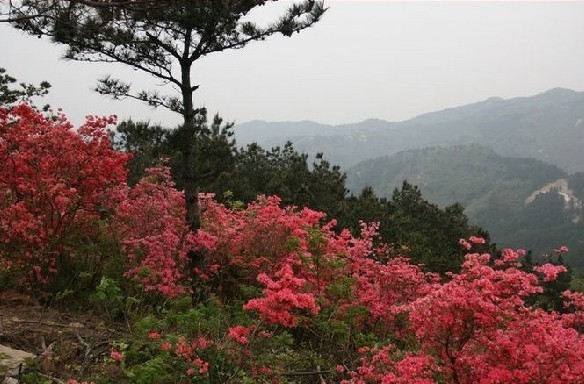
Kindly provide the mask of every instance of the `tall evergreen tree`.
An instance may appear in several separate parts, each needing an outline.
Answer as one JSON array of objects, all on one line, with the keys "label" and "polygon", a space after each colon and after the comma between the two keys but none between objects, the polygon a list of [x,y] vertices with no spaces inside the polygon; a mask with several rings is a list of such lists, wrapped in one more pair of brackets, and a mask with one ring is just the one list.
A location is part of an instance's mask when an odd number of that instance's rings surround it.
[{"label": "tall evergreen tree", "polygon": [[[193,63],[211,53],[242,48],[252,41],[257,41],[278,33],[289,36],[311,26],[320,20],[325,11],[322,1],[306,0],[291,4],[286,13],[275,22],[265,26],[260,26],[246,19],[250,11],[269,2],[265,0],[200,0],[194,1],[162,0],[157,1],[131,0],[24,0],[18,3],[10,3],[7,21],[12,22],[15,27],[37,36],[49,36],[54,42],[68,45],[66,58],[80,61],[121,63],[148,74],[179,90],[179,96],[161,94],[157,91],[148,90],[132,91],[130,84],[108,76],[100,80],[96,90],[115,99],[132,98],[143,101],[154,107],[163,106],[182,115],[183,120],[181,136],[187,141],[182,153],[184,169],[183,181],[187,211],[185,220],[193,232],[200,228],[200,215],[197,195],[198,191],[196,170],[193,165],[198,148],[197,139],[202,126],[201,109],[195,107],[193,94],[200,86],[193,83],[192,74]],[[188,256],[191,261],[191,270],[202,264],[203,254],[192,253]]]}]

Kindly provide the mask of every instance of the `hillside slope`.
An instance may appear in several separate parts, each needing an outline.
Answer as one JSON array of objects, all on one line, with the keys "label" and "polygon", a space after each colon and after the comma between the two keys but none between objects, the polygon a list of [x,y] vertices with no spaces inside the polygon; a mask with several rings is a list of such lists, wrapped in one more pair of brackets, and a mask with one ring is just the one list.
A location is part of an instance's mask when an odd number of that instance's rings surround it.
[{"label": "hillside slope", "polygon": [[581,189],[578,184],[583,175],[568,175],[560,168],[535,159],[502,157],[489,148],[477,145],[463,145],[449,148],[435,147],[406,151],[393,155],[365,161],[349,169],[347,173],[347,185],[354,194],[369,184],[380,196],[389,196],[406,179],[411,183],[419,186],[425,198],[443,206],[457,202],[462,203],[471,222],[489,231],[494,241],[501,246],[530,249],[537,255],[547,252],[560,245],[568,245],[570,249],[570,262],[575,266],[584,267],[584,230]]}]

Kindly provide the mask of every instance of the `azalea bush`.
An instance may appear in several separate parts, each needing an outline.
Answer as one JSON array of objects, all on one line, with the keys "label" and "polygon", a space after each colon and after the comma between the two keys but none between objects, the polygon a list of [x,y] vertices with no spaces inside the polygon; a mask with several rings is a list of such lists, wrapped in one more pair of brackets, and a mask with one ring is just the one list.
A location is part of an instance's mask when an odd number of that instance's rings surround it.
[{"label": "azalea bush", "polygon": [[186,254],[190,247],[195,247],[194,236],[189,232],[184,220],[185,212],[183,193],[175,189],[167,167],[147,169],[147,175],[133,188],[124,185],[117,189],[112,206],[111,233],[119,242],[126,257],[122,262],[125,269],[124,276],[134,281],[146,292],[155,292],[170,298],[186,292],[188,273],[185,269],[186,265]]},{"label": "azalea bush", "polygon": [[[528,383],[578,383],[584,378],[584,338],[576,329],[565,325],[576,318],[574,314],[562,315],[525,306],[525,299],[531,295],[542,291],[537,275],[519,270],[517,261],[521,253],[506,250],[502,260],[495,260],[494,267],[490,265],[491,256],[487,254],[468,254],[462,271],[446,283],[436,285],[431,293],[410,303],[406,311],[409,326],[408,331],[415,341],[410,351],[399,350],[391,344],[378,348],[366,348],[361,351],[363,356],[359,367],[349,374],[353,377],[345,383],[389,382],[426,383],[444,382],[453,383],[498,383],[505,382]],[[547,265],[535,268],[544,272],[544,281],[554,278],[560,272],[565,272],[565,267]],[[574,294],[566,293],[569,298]]]},{"label": "azalea bush", "polygon": [[104,255],[100,247],[105,239],[103,226],[100,220],[111,193],[125,181],[128,155],[112,150],[107,126],[115,122],[115,117],[100,118],[88,115],[86,122],[76,130],[60,112],[48,118],[25,103],[11,108],[0,108],[0,214],[0,272],[7,274],[31,287],[39,287],[61,279],[68,280],[71,276],[57,276],[68,268],[75,270],[75,263],[81,263],[91,270],[99,269]]}]

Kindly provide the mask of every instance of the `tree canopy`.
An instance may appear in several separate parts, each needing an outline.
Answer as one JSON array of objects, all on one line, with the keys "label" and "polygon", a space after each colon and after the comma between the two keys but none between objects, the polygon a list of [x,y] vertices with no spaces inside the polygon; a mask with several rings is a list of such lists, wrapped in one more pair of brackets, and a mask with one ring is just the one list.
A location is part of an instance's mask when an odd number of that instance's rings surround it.
[{"label": "tree canopy", "polygon": [[325,10],[322,2],[309,0],[292,4],[286,13],[276,21],[266,26],[260,26],[249,20],[248,15],[254,8],[264,5],[270,1],[215,0],[197,1],[98,1],[24,1],[19,6],[11,5],[9,18],[15,27],[34,35],[48,36],[55,42],[69,46],[64,58],[81,61],[121,63],[145,72],[177,88],[181,96],[161,95],[157,91],[145,90],[132,91],[129,83],[107,77],[101,80],[96,90],[101,93],[110,95],[117,99],[129,97],[144,101],[153,106],[163,106],[186,116],[193,113],[191,101],[185,99],[200,86],[191,84],[191,67],[194,62],[211,53],[242,48],[252,41],[262,40],[277,33],[289,36],[311,26],[319,21]]}]

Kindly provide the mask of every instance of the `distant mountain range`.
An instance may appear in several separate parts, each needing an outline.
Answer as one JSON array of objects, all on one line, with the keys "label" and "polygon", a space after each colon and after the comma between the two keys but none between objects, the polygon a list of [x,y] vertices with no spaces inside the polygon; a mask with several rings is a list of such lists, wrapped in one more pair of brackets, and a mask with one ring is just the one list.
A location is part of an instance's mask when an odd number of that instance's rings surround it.
[{"label": "distant mountain range", "polygon": [[480,102],[421,115],[403,122],[389,122],[375,119],[367,120],[357,123],[332,126],[309,121],[293,122],[275,122],[255,121],[239,124],[235,127],[235,136],[239,145],[256,142],[265,148],[283,144],[289,139],[297,150],[313,155],[320,152],[332,163],[340,165],[346,169],[364,160],[412,149],[434,146],[447,146],[476,143],[489,147],[502,156],[524,158],[536,158],[557,166],[568,172],[584,171],[584,93],[562,88],[557,88],[534,96],[506,99],[494,97]]}]

